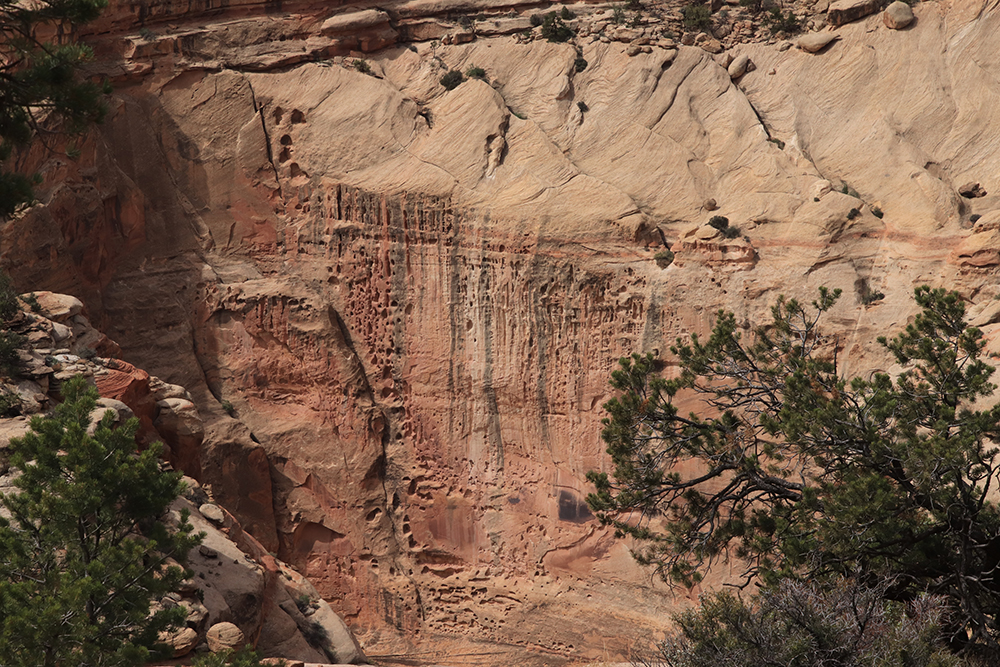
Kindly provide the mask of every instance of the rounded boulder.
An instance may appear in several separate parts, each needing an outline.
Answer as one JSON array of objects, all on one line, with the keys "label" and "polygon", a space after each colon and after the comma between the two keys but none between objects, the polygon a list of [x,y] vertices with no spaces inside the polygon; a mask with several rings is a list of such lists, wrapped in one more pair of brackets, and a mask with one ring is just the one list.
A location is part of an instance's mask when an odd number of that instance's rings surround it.
[{"label": "rounded boulder", "polygon": [[883,21],[886,26],[891,29],[898,30],[905,28],[911,24],[915,18],[911,7],[904,2],[897,0],[889,5],[883,13]]},{"label": "rounded boulder", "polygon": [[228,622],[222,622],[211,626],[206,634],[206,641],[211,652],[216,653],[227,650],[238,650],[243,647],[245,641],[245,637],[243,633],[235,624]]}]

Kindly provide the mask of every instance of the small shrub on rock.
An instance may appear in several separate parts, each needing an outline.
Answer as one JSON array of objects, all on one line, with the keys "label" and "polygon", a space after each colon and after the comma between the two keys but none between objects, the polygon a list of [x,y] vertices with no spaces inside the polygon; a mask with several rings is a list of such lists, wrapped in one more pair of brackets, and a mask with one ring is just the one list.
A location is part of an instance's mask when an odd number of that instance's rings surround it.
[{"label": "small shrub on rock", "polygon": [[6,324],[12,320],[20,311],[19,296],[16,291],[10,278],[6,273],[0,272],[0,324]]},{"label": "small shrub on rock", "polygon": [[565,42],[572,38],[574,33],[554,12],[550,12],[543,20],[541,31],[541,36],[551,42],[560,43]]},{"label": "small shrub on rock", "polygon": [[355,59],[352,64],[353,68],[357,71],[361,73],[371,75],[372,73],[371,67],[367,61],[362,59]]},{"label": "small shrub on rock", "polygon": [[691,4],[682,9],[683,23],[686,29],[701,31],[707,30],[711,24],[711,10],[709,6],[698,4]]},{"label": "small shrub on rock", "polygon": [[733,239],[739,236],[741,232],[740,232],[739,228],[730,226],[720,230],[723,236],[728,239]]},{"label": "small shrub on rock", "polygon": [[440,80],[441,85],[450,91],[454,89],[464,81],[464,78],[461,72],[457,70],[451,70],[442,76]]},{"label": "small shrub on rock", "polygon": [[543,15],[539,14],[533,14],[529,19],[531,27],[536,27],[541,26],[544,20]]},{"label": "small shrub on rock", "polygon": [[856,218],[860,215],[860,211],[856,208],[853,208],[848,212],[847,217],[848,220],[852,220]]},{"label": "small shrub on rock", "polygon": [[0,393],[0,416],[5,417],[12,417],[21,414],[22,404],[19,395],[15,392],[5,387]]},{"label": "small shrub on rock", "polygon": [[799,31],[800,26],[798,18],[793,12],[789,11],[784,15],[779,7],[772,7],[764,20],[769,26],[772,33],[783,32],[789,34]]},{"label": "small shrub on rock", "polygon": [[726,229],[729,225],[729,219],[723,216],[716,215],[718,216],[714,216],[710,219],[708,224],[712,227],[720,231]]},{"label": "small shrub on rock", "polygon": [[564,20],[571,20],[575,18],[575,14],[570,10],[564,6],[560,13],[560,17]]},{"label": "small shrub on rock", "polygon": [[21,296],[21,300],[30,308],[33,313],[41,313],[42,309],[40,304],[35,293],[31,292]]},{"label": "small shrub on rock", "polygon": [[585,70],[588,65],[588,61],[582,57],[577,57],[574,62],[574,68],[577,73],[581,72]]},{"label": "small shrub on rock", "polygon": [[7,376],[12,378],[17,376],[21,364],[20,357],[18,350],[25,341],[24,337],[10,331],[0,331],[0,370]]},{"label": "small shrub on rock", "polygon": [[480,67],[472,66],[467,69],[465,76],[468,78],[474,78],[482,80],[486,80],[487,78],[485,70]]},{"label": "small shrub on rock", "polygon": [[665,268],[673,262],[675,254],[669,249],[664,249],[655,253],[653,257],[657,265],[661,268]]}]

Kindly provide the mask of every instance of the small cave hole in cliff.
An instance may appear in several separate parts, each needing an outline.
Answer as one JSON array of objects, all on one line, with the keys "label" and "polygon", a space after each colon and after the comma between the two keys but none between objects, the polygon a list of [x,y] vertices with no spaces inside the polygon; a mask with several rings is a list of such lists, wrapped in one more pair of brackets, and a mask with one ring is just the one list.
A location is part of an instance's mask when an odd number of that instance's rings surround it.
[{"label": "small cave hole in cliff", "polygon": [[305,123],[305,116],[300,110],[296,109],[292,111],[291,118],[291,122],[294,124],[298,124]]}]

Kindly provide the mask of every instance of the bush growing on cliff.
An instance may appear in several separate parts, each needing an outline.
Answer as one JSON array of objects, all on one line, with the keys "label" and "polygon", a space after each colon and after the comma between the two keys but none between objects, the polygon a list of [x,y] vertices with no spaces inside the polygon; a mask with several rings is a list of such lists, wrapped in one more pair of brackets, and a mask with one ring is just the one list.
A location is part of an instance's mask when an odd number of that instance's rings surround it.
[{"label": "bush growing on cliff", "polygon": [[686,6],[682,10],[682,14],[684,27],[690,30],[705,31],[711,26],[711,9],[707,5],[699,4],[691,4]]},{"label": "bush growing on cliff", "polygon": [[457,70],[451,70],[443,75],[440,80],[441,85],[449,91],[454,89],[464,81],[464,78],[461,72]]},{"label": "bush growing on cliff", "polygon": [[723,216],[717,215],[710,219],[708,224],[712,227],[716,229],[721,231],[729,226],[729,219]]},{"label": "bush growing on cliff", "polygon": [[483,80],[487,80],[486,72],[483,68],[475,66],[471,66],[466,70],[465,76],[471,79],[472,78]]},{"label": "bush growing on cliff", "polygon": [[[1000,512],[991,494],[1000,481],[1000,404],[982,408],[979,402],[994,395],[993,369],[980,358],[986,344],[982,332],[966,323],[964,302],[958,293],[921,286],[914,295],[921,312],[896,337],[877,340],[903,369],[895,377],[879,372],[851,379],[840,374],[837,338],[824,334],[819,325],[841,293],[823,289],[811,306],[780,298],[767,325],[741,328],[734,314],[720,311],[710,337],[693,336],[671,348],[678,359],[678,376],[668,380],[659,376],[653,355],[623,359],[611,382],[622,394],[608,402],[603,436],[614,465],[613,475],[589,473],[597,489],[587,500],[602,521],[637,540],[636,557],[668,581],[693,586],[716,560],[734,558],[744,569],[745,581],[774,585],[784,579],[833,584],[848,577],[864,582],[889,581],[881,596],[904,605],[928,595],[943,596],[950,610],[943,626],[950,646],[996,664],[1000,657]],[[674,400],[704,399],[702,413],[683,415]]]},{"label": "bush growing on cliff", "polygon": [[[95,19],[107,0],[39,0],[31,3],[5,2],[0,10],[0,43],[4,54],[0,70],[0,164],[0,216],[7,217],[33,198],[33,187],[38,181],[36,177],[14,171],[8,161],[14,150],[24,148],[37,138],[50,138],[56,121],[62,130],[72,133],[81,131],[91,123],[101,120],[105,112],[101,95],[110,91],[107,86],[76,78],[76,69],[92,56],[88,47],[63,39],[59,43],[42,40],[39,35],[71,35],[74,27]],[[44,118],[46,127],[40,126]]]},{"label": "bush growing on cliff", "polygon": [[673,252],[668,249],[658,251],[654,255],[654,260],[660,268],[665,268],[673,262],[675,256]]},{"label": "bush growing on cliff", "polygon": [[50,418],[33,417],[29,434],[10,441],[10,465],[20,473],[14,483],[17,491],[0,496],[0,622],[0,662],[4,667],[135,666],[146,663],[161,631],[184,620],[183,607],[151,611],[151,603],[176,589],[185,575],[179,567],[167,567],[167,558],[182,559],[198,541],[184,515],[173,530],[162,521],[165,511],[181,490],[181,474],[160,471],[157,446],[137,454],[135,440],[139,420],[133,419],[115,429],[110,415],[101,421],[93,435],[87,434],[98,393],[79,377],[63,385],[64,401]]},{"label": "bush growing on cliff", "polygon": [[541,32],[541,36],[551,42],[561,43],[567,41],[573,37],[574,33],[554,12],[550,12],[545,17],[542,23]]},{"label": "bush growing on cliff", "polygon": [[800,27],[799,19],[791,10],[783,14],[780,7],[772,7],[765,17],[764,22],[767,23],[772,33],[782,32],[788,34],[790,34],[798,31]]}]

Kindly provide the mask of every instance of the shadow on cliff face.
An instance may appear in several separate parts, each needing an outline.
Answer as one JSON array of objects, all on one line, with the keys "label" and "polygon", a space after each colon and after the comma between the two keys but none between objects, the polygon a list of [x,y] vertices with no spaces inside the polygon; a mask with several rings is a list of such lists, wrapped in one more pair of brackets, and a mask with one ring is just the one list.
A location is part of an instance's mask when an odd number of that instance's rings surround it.
[{"label": "shadow on cliff face", "polygon": [[198,335],[201,294],[213,290],[220,280],[206,261],[206,253],[215,243],[200,213],[208,208],[209,179],[196,142],[185,135],[163,108],[160,98],[129,89],[115,97],[106,123],[88,135],[81,159],[75,163],[54,155],[32,155],[34,165],[47,178],[39,190],[40,205],[3,227],[3,263],[21,289],[47,289],[74,294],[84,302],[91,318],[122,346],[126,358],[190,389],[215,435],[207,440],[202,469],[185,471],[215,487],[218,496],[269,549],[277,547],[267,459],[244,426],[222,414],[213,398],[212,378],[203,372],[203,359],[217,356],[214,336]]}]

